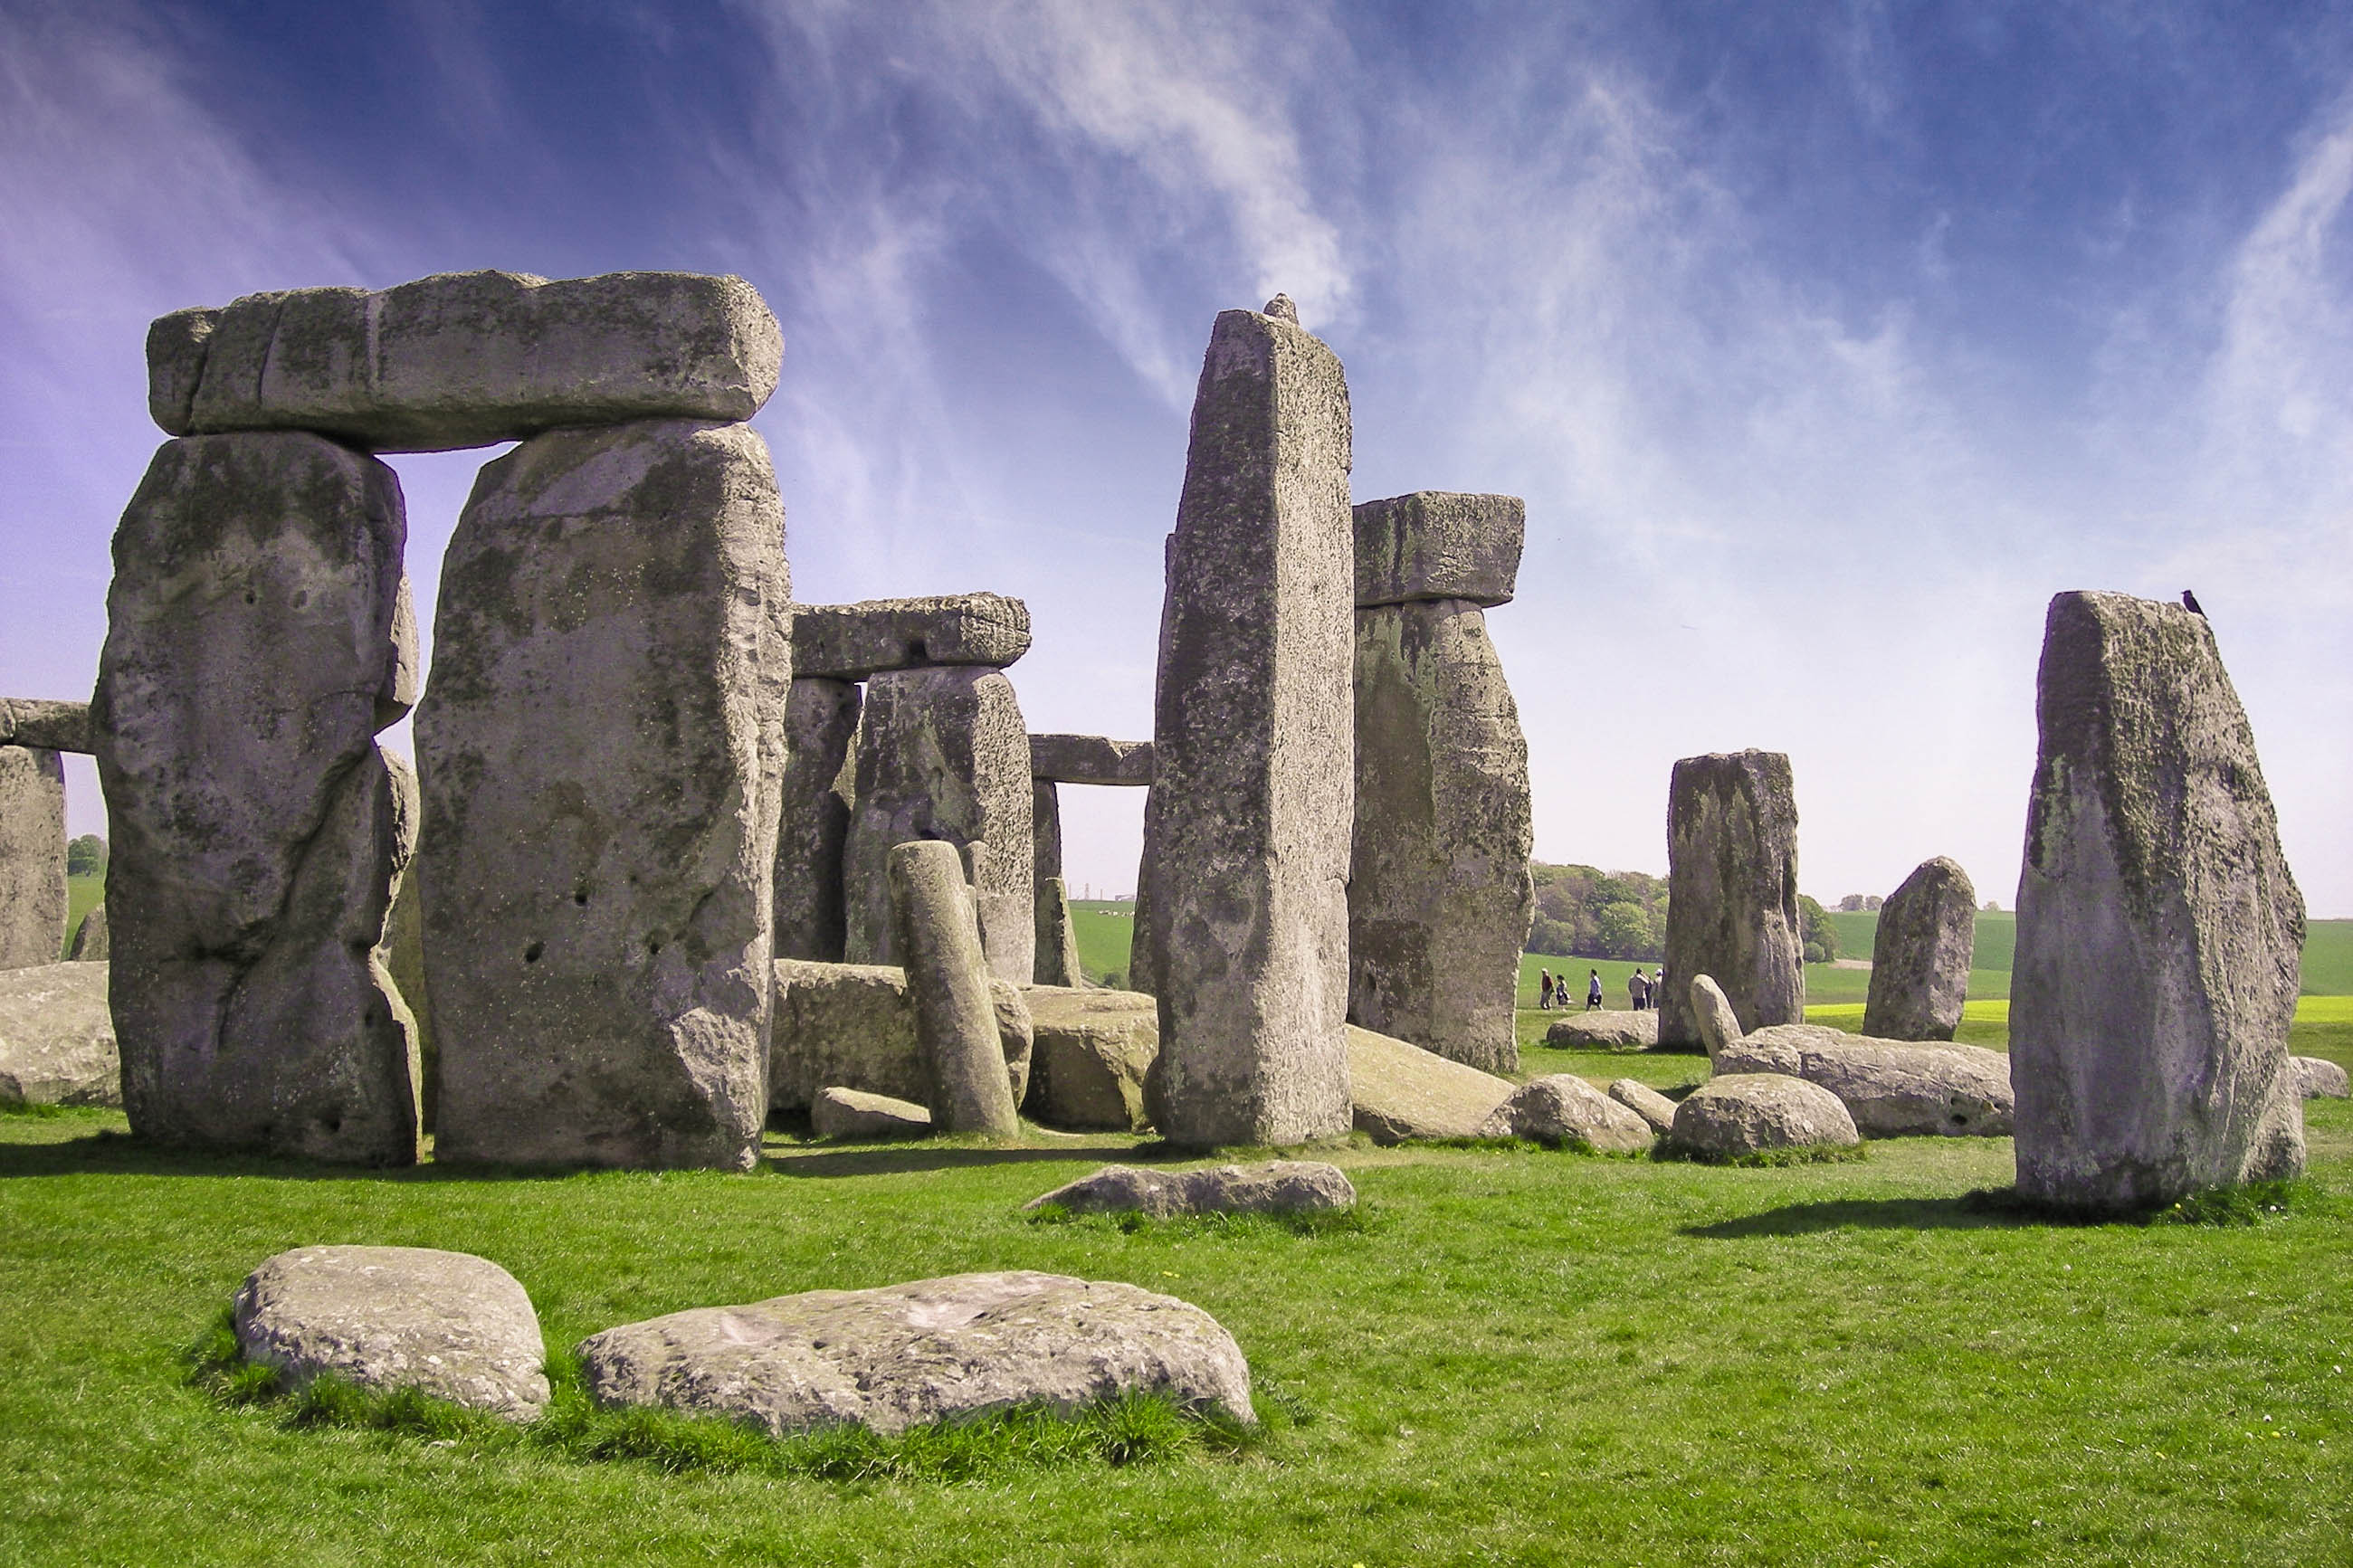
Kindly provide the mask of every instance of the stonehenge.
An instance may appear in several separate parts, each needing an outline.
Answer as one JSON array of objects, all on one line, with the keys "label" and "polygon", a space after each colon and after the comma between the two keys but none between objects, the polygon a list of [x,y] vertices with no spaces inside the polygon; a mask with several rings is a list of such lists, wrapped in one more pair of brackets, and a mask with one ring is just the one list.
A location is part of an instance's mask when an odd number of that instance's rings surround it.
[{"label": "stonehenge", "polygon": [[0,744],[0,971],[58,963],[65,936],[68,914],[66,805],[63,765],[57,750],[14,742]]},{"label": "stonehenge", "polygon": [[2017,1100],[2016,1169],[2021,1194],[2062,1207],[2110,1211],[2162,1205],[2203,1188],[2294,1176],[2305,1162],[2300,1087],[2285,1046],[2298,990],[2305,905],[2286,865],[2252,733],[2204,616],[2173,605],[2108,593],[2064,592],[2050,602],[2038,682],[2039,752],[2028,814],[2010,999],[2010,1063]]},{"label": "stonehenge", "polygon": [[1684,758],[1672,770],[1669,812],[1669,898],[1664,966],[1667,978],[1658,1026],[1659,1046],[1694,1049],[1704,1043],[1693,1008],[1690,981],[1704,973],[1719,984],[1744,1033],[1772,1025],[1802,1021],[1804,992],[1802,931],[1797,900],[1797,816],[1791,772],[1786,754],[1753,751]]},{"label": "stonehenge", "polygon": [[935,1121],[943,1130],[1013,1136],[1018,1131],[1017,1100],[1008,1082],[976,915],[975,893],[954,846],[934,839],[901,843],[890,852],[888,880],[897,946],[903,956],[918,1047],[932,1090],[928,1098]]},{"label": "stonehenge", "polygon": [[1034,981],[1041,985],[1075,986],[1084,984],[1071,923],[1067,884],[1062,878],[1060,786],[1063,784],[1123,786],[1150,786],[1154,777],[1155,753],[1150,742],[1122,742],[1093,735],[1031,734],[1029,740],[1033,795],[1032,826],[1036,919]]},{"label": "stonehenge", "polygon": [[1967,992],[1975,941],[1976,893],[1965,870],[1949,858],[1938,857],[1920,865],[1885,901],[1879,912],[1862,1032],[1866,1036],[1896,1040],[1951,1040],[1959,1022]]}]

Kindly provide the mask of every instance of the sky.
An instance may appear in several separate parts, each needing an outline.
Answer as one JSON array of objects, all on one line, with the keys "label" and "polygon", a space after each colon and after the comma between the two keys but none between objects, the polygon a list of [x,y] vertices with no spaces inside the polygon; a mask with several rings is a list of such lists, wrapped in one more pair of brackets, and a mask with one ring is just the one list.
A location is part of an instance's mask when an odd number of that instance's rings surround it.
[{"label": "sky", "polygon": [[[562,277],[637,268],[739,272],[761,289],[787,341],[782,384],[760,416],[786,497],[796,596],[809,603],[986,588],[1028,600],[1037,641],[1011,673],[1031,729],[1149,736],[1163,538],[1175,521],[1193,385],[1215,313],[1286,291],[1347,367],[1358,500],[1432,488],[1522,495],[1529,522],[1518,600],[1488,615],[1530,742],[1538,858],[1663,872],[1668,771],[1678,756],[1756,746],[1791,755],[1800,811],[1800,886],[1820,899],[1891,890],[1920,859],[1948,853],[2005,909],[2013,901],[2035,745],[2033,691],[2043,609],[2055,591],[2198,592],[2253,725],[2292,866],[2316,918],[2353,914],[2353,8],[2327,5],[1465,3],[1037,0],[253,4],[0,1],[0,689],[16,697],[86,695],[102,642],[111,531],[161,435],[144,415],[143,331],[154,315],[270,288],[394,282],[484,266]],[[428,628],[440,557],[484,451],[393,458],[408,500],[408,566]],[[1065,789],[1069,877],[1099,894],[1134,887],[1142,792]],[[103,830],[93,772],[69,773],[74,830]]]}]

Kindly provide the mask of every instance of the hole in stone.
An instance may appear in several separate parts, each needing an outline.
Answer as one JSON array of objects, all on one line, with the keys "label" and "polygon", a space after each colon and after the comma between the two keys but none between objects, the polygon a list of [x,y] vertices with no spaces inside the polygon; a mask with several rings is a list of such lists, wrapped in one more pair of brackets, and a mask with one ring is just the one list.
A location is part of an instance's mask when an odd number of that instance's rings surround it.
[{"label": "hole in stone", "polygon": [[658,955],[663,945],[658,935],[649,934],[647,940],[647,949],[649,955]]},{"label": "hole in stone", "polygon": [[912,662],[919,664],[923,662],[928,658],[926,642],[921,638],[912,640],[909,645],[908,657]]},{"label": "hole in stone", "polygon": [[542,942],[534,942],[526,948],[523,957],[526,963],[536,963],[540,959],[544,950]]},{"label": "hole in stone", "polygon": [[588,895],[586,889],[575,890],[573,896],[573,900],[576,906],[585,907],[588,900]]}]

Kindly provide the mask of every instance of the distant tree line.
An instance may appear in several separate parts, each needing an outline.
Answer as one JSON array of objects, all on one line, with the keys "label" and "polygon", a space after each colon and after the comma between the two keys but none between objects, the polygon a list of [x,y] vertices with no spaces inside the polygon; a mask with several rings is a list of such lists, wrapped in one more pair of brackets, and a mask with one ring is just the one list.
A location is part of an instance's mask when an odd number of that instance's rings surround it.
[{"label": "distant tree line", "polygon": [[[1527,945],[1529,952],[1662,963],[1668,899],[1665,879],[1630,871],[1606,872],[1589,866],[1552,866],[1531,861],[1530,868],[1535,887],[1536,909]],[[1799,896],[1806,963],[1831,963],[1839,956],[1837,931],[1819,901]]]},{"label": "distant tree line", "polygon": [[87,834],[70,839],[67,847],[67,869],[69,877],[92,877],[103,874],[107,865],[108,850],[106,840],[98,835]]}]

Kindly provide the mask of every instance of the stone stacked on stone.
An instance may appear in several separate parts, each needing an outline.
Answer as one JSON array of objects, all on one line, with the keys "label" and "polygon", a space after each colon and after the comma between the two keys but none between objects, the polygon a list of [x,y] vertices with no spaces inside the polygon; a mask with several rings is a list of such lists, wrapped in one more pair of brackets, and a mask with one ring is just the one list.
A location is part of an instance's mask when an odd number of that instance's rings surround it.
[{"label": "stone stacked on stone", "polygon": [[1133,787],[1154,784],[1156,752],[1152,742],[1119,741],[1094,735],[1041,733],[1029,735],[1032,776],[1048,783]]},{"label": "stone stacked on stone", "polygon": [[[821,1089],[831,1086],[924,1104],[932,1092],[906,973],[902,967],[835,964],[805,961],[780,961],[773,965],[774,994],[768,1077],[771,1110],[787,1114],[810,1109]],[[1009,1091],[1018,1105],[1027,1091],[1031,1070],[1033,1030],[1024,992],[994,978],[989,984]]]},{"label": "stone stacked on stone", "polygon": [[2301,1105],[2285,1044],[2298,994],[2305,906],[2285,862],[2251,731],[2203,616],[2179,606],[2108,593],[2066,592],[2050,603],[2038,684],[2039,754],[2029,811],[2011,987],[2010,1054],[2017,1096],[2016,1173],[2021,1195],[2068,1208],[2117,1210],[2161,1205],[2201,1189],[2295,1175],[2305,1163]]},{"label": "stone stacked on stone", "polygon": [[1160,1002],[1165,1136],[1183,1145],[1284,1144],[1344,1134],[1348,1125],[1346,881],[1353,816],[1353,543],[1348,497],[1351,429],[1344,370],[1329,347],[1282,316],[1231,310],[1218,316],[1198,384],[1177,523],[1168,542],[1155,702],[1155,767],[1139,879],[1141,963]]},{"label": "stone stacked on stone", "polygon": [[1744,1031],[1803,1018],[1802,931],[1797,900],[1797,815],[1789,761],[1784,754],[1747,751],[1683,758],[1672,769],[1669,815],[1669,897],[1664,965],[1667,980],[1658,1026],[1658,1044],[1665,1048],[1695,1048],[1703,1045],[1687,981],[1701,973],[1715,977]]},{"label": "stone stacked on stone", "polygon": [[283,432],[188,437],[158,450],[115,535],[107,636],[90,720],[110,821],[111,993],[132,1130],[162,1142],[211,1148],[255,1148],[346,1163],[404,1164],[417,1158],[416,1057],[406,1010],[373,955],[417,827],[416,785],[406,764],[379,750],[373,736],[408,710],[417,663],[402,557],[406,522],[396,478],[381,463],[313,434]]},{"label": "stone stacked on stone", "polygon": [[1000,669],[1018,660],[1031,646],[1030,617],[1025,602],[987,592],[796,607],[794,621],[794,668],[798,678],[861,680],[883,672],[951,666]]},{"label": "stone stacked on stone", "polygon": [[932,1090],[925,1099],[943,1131],[984,1132],[1008,1137],[1018,1134],[1018,1102],[1008,1085],[972,891],[965,880],[964,862],[954,846],[935,839],[898,844],[891,852],[887,872],[897,945],[903,958],[918,1045]]},{"label": "stone stacked on stone", "polygon": [[617,273],[554,282],[514,272],[482,271],[436,275],[375,293],[354,288],[309,289],[245,296],[224,308],[185,310],[157,320],[147,337],[151,415],[172,436],[291,428],[332,436],[345,445],[380,452],[440,450],[528,438],[552,429],[645,419],[746,420],[763,405],[777,381],[784,345],[775,319],[752,286],[739,278],[670,272]]},{"label": "stone stacked on stone", "polygon": [[1534,890],[1526,863],[1534,843],[1525,739],[1481,607],[1509,601],[1518,563],[1525,508],[1516,497],[1421,493],[1356,506],[1355,817],[1349,888],[1351,1021],[1490,1071],[1515,1071],[1519,1060],[1513,1021],[1520,956],[1534,915]]},{"label": "stone stacked on stone", "polygon": [[778,958],[839,963],[847,953],[848,920],[843,867],[855,790],[853,752],[861,710],[861,688],[849,679],[797,676],[791,681],[786,717],[786,758],[782,785],[774,892],[774,953]]},{"label": "stone stacked on stone", "polygon": [[69,907],[64,773],[59,753],[54,749],[16,742],[0,744],[0,971],[56,963],[65,941]]},{"label": "stone stacked on stone", "polygon": [[90,734],[90,710],[88,702],[35,699],[0,699],[0,743],[85,754],[95,750]]},{"label": "stone stacked on stone", "polygon": [[1921,864],[1884,902],[1878,914],[1862,1034],[1895,1040],[1951,1040],[1961,1018],[1974,952],[1975,889],[1964,868],[1948,858],[1937,857]]},{"label": "stone stacked on stone", "polygon": [[444,561],[432,681],[415,724],[427,805],[420,868],[426,963],[442,1065],[437,1152],[441,1159],[535,1165],[752,1166],[765,1117],[773,887],[791,649],[783,513],[765,443],[747,426],[661,419],[541,435],[483,468]]}]

